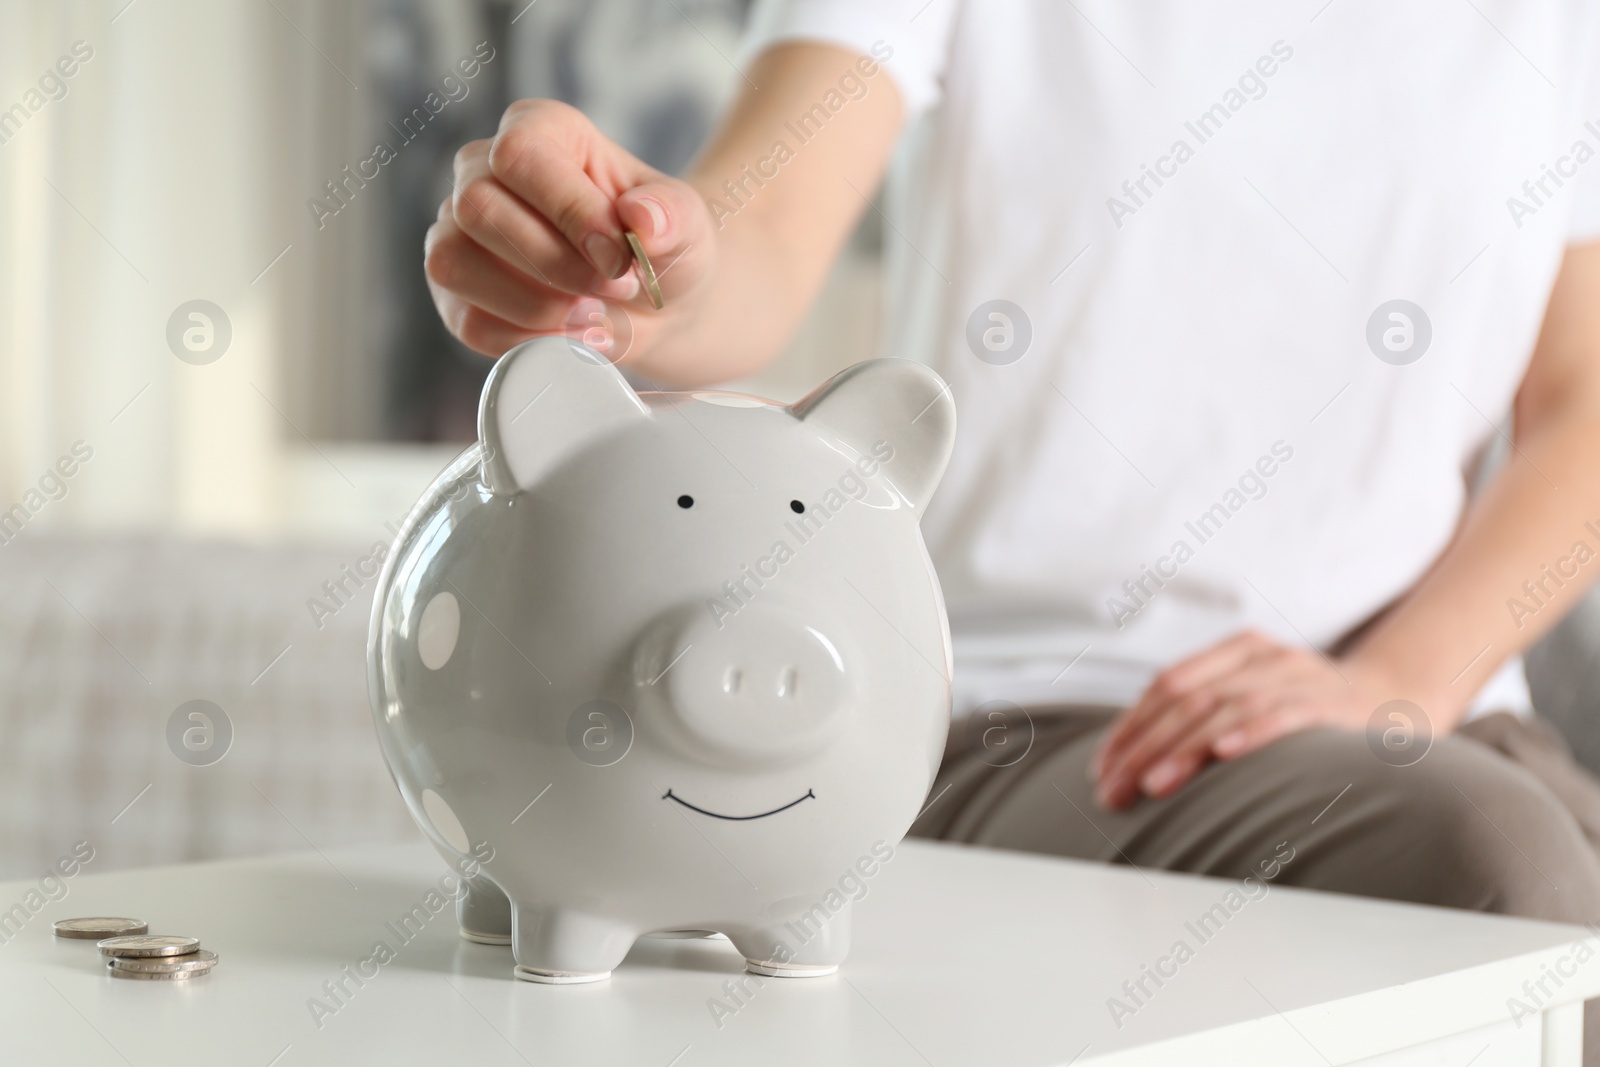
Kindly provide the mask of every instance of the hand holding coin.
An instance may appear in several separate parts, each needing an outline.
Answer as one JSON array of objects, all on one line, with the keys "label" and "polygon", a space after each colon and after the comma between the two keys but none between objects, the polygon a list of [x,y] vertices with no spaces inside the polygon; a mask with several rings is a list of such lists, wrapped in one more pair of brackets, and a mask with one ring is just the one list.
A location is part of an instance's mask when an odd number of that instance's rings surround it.
[{"label": "hand holding coin", "polygon": [[663,316],[642,316],[645,304],[660,312],[670,291],[676,317],[691,312],[711,275],[719,242],[710,207],[697,187],[652,168],[603,135],[577,109],[552,101],[525,100],[510,105],[494,138],[467,143],[457,154],[451,191],[425,241],[424,267],[430,290],[447,327],[470,348],[494,357],[535,336],[567,329],[569,316],[581,301],[596,301],[640,315],[638,343],[647,349],[660,334]]}]

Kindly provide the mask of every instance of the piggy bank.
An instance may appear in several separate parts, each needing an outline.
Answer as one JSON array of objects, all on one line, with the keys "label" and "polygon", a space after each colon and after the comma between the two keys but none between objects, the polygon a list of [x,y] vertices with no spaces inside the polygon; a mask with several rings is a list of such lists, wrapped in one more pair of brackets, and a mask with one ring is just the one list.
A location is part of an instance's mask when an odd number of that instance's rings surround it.
[{"label": "piggy bank", "polygon": [[951,394],[937,374],[914,362],[884,359],[853,365],[792,406],[725,391],[636,393],[613,365],[575,341],[556,336],[530,341],[499,359],[482,391],[478,440],[443,472],[408,516],[378,582],[369,641],[369,686],[381,749],[411,815],[448,863],[467,874],[456,902],[463,937],[513,946],[517,977],[556,985],[605,979],[642,935],[724,934],[754,973],[795,978],[834,972],[849,950],[849,903],[914,821],[937,770],[949,724],[951,645],[940,589],[920,534],[919,519],[947,464],[956,424]]}]

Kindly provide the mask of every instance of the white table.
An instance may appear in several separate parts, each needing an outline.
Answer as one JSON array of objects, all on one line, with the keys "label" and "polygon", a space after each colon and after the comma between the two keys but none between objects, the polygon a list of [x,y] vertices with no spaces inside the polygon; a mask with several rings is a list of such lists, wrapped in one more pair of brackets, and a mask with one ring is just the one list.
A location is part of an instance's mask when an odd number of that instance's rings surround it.
[{"label": "white table", "polygon": [[[546,987],[513,980],[511,950],[465,942],[445,909],[405,944],[387,924],[420,903],[444,867],[426,846],[389,846],[78,876],[0,949],[0,1060],[7,1064],[406,1065],[636,1064],[681,1067],[709,1064],[1038,1065],[1329,1064],[1570,1067],[1578,1063],[1582,998],[1600,995],[1600,955],[1576,968],[1533,1017],[1513,1025],[1506,1002],[1547,967],[1572,971],[1571,946],[1582,929],[1277,888],[1241,908],[1202,944],[1186,926],[1224,898],[1232,883],[953,846],[906,843],[870,882],[856,909],[855,948],[839,976],[765,982],[737,1004],[725,991],[742,980],[741,960],[724,941],[642,941],[610,981],[590,986]],[[56,940],[49,925],[56,918],[97,914],[136,916],[159,932],[197,935],[222,958],[211,976],[183,983],[118,981],[105,975],[93,942]],[[1195,952],[1118,1027],[1106,1002],[1183,938]],[[322,986],[371,954],[380,940],[398,951],[338,1006]],[[20,901],[33,882],[0,883],[0,910]],[[338,1009],[314,1022],[311,997]]]}]

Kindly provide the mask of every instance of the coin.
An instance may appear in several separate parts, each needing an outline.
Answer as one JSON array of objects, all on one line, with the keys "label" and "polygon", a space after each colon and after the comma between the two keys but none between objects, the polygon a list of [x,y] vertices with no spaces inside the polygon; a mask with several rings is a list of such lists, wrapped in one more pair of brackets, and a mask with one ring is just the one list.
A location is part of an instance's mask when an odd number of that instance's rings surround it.
[{"label": "coin", "polygon": [[112,977],[122,979],[169,981],[187,980],[209,974],[210,968],[199,970],[160,972],[147,972],[133,971],[111,966],[107,973]]},{"label": "coin", "polygon": [[110,937],[142,934],[148,931],[148,924],[138,919],[111,917],[84,917],[58,920],[53,924],[55,935],[62,938],[103,940]]},{"label": "coin", "polygon": [[140,935],[107,938],[97,943],[102,955],[117,957],[167,957],[184,955],[196,952],[200,946],[200,941],[192,937],[169,935]]},{"label": "coin", "polygon": [[209,950],[199,951],[175,957],[135,958],[111,957],[107,959],[107,968],[117,972],[137,972],[147,974],[170,974],[178,972],[208,972],[217,963],[217,955]]},{"label": "coin", "polygon": [[625,235],[639,267],[639,271],[651,304],[657,310],[664,309],[664,301],[656,273],[637,235],[632,231],[625,231]]}]

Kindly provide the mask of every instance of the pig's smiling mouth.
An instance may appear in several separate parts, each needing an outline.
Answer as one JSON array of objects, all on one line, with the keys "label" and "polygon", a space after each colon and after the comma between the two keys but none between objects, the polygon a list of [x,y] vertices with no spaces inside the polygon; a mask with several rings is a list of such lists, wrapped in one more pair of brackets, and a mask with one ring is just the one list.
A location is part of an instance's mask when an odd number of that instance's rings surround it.
[{"label": "pig's smiling mouth", "polygon": [[807,799],[815,799],[814,791],[809,788],[806,794],[784,805],[762,813],[750,815],[727,815],[707,810],[690,803],[678,796],[669,788],[661,799],[670,799],[691,810],[712,817],[732,821],[746,821],[762,818],[779,813],[794,807]]}]

